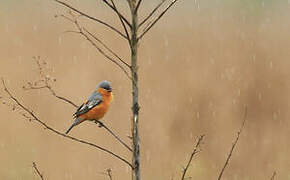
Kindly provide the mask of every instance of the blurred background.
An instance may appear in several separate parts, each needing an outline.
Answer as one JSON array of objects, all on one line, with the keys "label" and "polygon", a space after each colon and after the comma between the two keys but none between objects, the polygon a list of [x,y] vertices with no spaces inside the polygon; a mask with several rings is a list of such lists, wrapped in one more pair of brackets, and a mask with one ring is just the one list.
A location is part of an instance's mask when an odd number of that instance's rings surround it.
[{"label": "blurred background", "polygon": [[[277,171],[276,179],[290,179],[289,104],[290,90],[290,2],[286,0],[180,0],[141,41],[139,50],[141,115],[140,119],[142,176],[146,179],[180,179],[182,168],[186,163],[199,134],[206,134],[202,150],[193,160],[187,176],[198,179],[216,179],[225,161],[243,119],[244,107],[248,106],[248,116],[243,132],[237,145],[223,179],[270,179],[273,172]],[[46,123],[63,132],[70,126],[75,108],[55,98],[46,89],[25,91],[21,88],[29,81],[39,80],[37,66],[32,57],[39,56],[47,62],[48,72],[57,81],[52,85],[57,94],[68,98],[78,104],[82,103],[94,89],[99,81],[106,79],[113,83],[115,98],[110,110],[103,121],[129,143],[131,108],[131,85],[125,74],[96,51],[85,39],[76,34],[63,33],[68,30],[75,30],[70,22],[54,16],[67,13],[66,9],[50,0],[1,0],[0,5],[0,76],[5,79],[8,87],[21,102],[30,108]],[[46,179],[106,179],[105,170],[111,167],[114,179],[128,179],[132,176],[126,165],[108,155],[87,146],[70,141],[45,130],[36,123],[30,122],[6,105],[0,105],[0,179],[39,179],[32,168],[32,161],[36,162]],[[96,143],[130,159],[130,153],[120,145],[102,129],[91,123],[84,123],[71,131],[71,135]],[[129,62],[129,52],[127,42],[102,26],[91,21],[80,21],[85,25]],[[80,1],[70,0],[69,3],[90,14],[121,28],[119,20],[101,1]],[[160,2],[155,0],[150,2],[144,1],[140,10],[141,19]],[[116,3],[123,12],[128,12],[126,1]],[[7,102],[6,95],[1,87],[0,96]]]}]

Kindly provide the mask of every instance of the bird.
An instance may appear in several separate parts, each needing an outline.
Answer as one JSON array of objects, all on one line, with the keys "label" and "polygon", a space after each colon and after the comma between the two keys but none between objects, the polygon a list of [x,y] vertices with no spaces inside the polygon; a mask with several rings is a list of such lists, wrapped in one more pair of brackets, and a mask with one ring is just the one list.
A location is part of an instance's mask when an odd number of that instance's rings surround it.
[{"label": "bird", "polygon": [[68,134],[72,128],[87,120],[92,121],[98,122],[99,119],[103,118],[106,113],[108,110],[113,99],[113,96],[111,84],[109,81],[104,80],[97,85],[97,87],[94,91],[84,103],[80,106],[78,108],[74,114],[73,113],[74,121],[73,123],[66,132],[66,134]]}]

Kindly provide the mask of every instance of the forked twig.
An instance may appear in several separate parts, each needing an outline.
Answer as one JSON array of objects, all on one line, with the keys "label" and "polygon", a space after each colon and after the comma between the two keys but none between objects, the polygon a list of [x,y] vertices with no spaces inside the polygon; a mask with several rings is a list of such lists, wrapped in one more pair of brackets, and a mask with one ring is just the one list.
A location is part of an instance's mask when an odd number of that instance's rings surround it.
[{"label": "forked twig", "polygon": [[[43,71],[43,67],[41,65],[39,56],[38,58],[35,57],[36,62],[38,67],[39,73],[39,74],[41,78],[39,81],[32,83],[29,82],[28,85],[28,87],[24,86],[23,87],[24,90],[29,90],[44,89],[48,89],[50,91],[52,95],[61,100],[72,105],[73,106],[77,108],[78,107],[75,103],[68,99],[64,97],[57,95],[55,91],[53,90],[51,84],[50,86],[49,82],[51,79],[44,74]],[[39,86],[38,83],[43,81],[44,85]]]},{"label": "forked twig", "polygon": [[87,18],[95,21],[99,23],[104,25],[117,33],[124,38],[128,40],[126,36],[114,27],[105,22],[100,20],[85,13],[80,11],[81,10],[79,10],[64,2],[59,0],[53,0],[56,2],[66,7],[79,14],[86,17]]},{"label": "forked twig", "polygon": [[127,63],[110,48],[105,44],[98,38],[93,34],[90,32],[85,28],[82,29],[91,36],[98,42],[106,49],[116,57],[120,61],[126,66],[129,68],[131,68],[131,66]]},{"label": "forked twig", "polygon": [[82,140],[65,134],[59,131],[48,125],[41,120],[35,115],[33,111],[30,110],[25,106],[16,98],[13,96],[6,86],[3,78],[2,77],[3,88],[4,86],[4,91],[8,94],[10,99],[11,99],[23,110],[28,113],[31,117],[32,118],[42,126],[50,131],[55,133],[60,136],[64,137],[79,143],[85,144],[100,150],[109,154],[123,162],[129,166],[133,169],[133,167],[131,163],[122,157],[111,151],[98,145]]},{"label": "forked twig", "polygon": [[199,136],[199,137],[195,146],[192,153],[191,154],[191,155],[187,164],[183,171],[183,173],[181,179],[182,180],[186,179],[185,178],[186,173],[188,169],[195,154],[199,152],[198,149],[200,145],[202,140],[204,139],[202,138],[206,135],[203,135]]},{"label": "forked twig", "polygon": [[137,12],[142,2],[142,0],[139,0],[137,5],[135,9],[135,14]]},{"label": "forked twig", "polygon": [[36,163],[34,161],[32,164],[33,169],[35,170],[37,174],[41,179],[42,180],[44,180],[43,173],[42,175],[37,167]]},{"label": "forked twig", "polygon": [[154,13],[160,8],[160,7],[165,1],[166,3],[166,0],[162,0],[151,12],[146,18],[142,21],[141,22],[139,25],[140,28]]},{"label": "forked twig", "polygon": [[229,155],[228,155],[225,163],[218,177],[218,180],[220,180],[225,170],[228,165],[230,159],[235,148],[240,137],[240,133],[241,134],[245,124],[245,122],[247,118],[247,107],[245,107],[244,118],[241,126],[237,134],[237,136],[231,148]]},{"label": "forked twig", "polygon": [[[64,15],[60,15],[63,17],[68,20],[73,22],[78,30],[77,33],[79,33],[81,35],[95,47],[103,56],[116,65],[121,69],[130,80],[132,79],[127,71],[118,61],[114,59],[103,51],[90,37],[91,35],[96,41],[96,37],[92,36],[94,34],[90,33],[89,35],[84,32],[88,32],[88,30],[85,31],[84,28],[81,27],[77,20],[78,19],[74,19],[74,20]],[[129,65],[118,56],[117,55],[118,60],[122,63],[126,65],[127,67],[131,67]],[[116,56],[116,53],[112,53],[114,51],[110,50],[109,50],[111,53]],[[108,49],[107,45],[105,48],[108,50]],[[104,47],[104,43],[100,43],[103,45]],[[101,40],[97,41],[100,42],[100,41]]]},{"label": "forked twig", "polygon": [[130,30],[132,27],[132,26],[129,22],[120,12],[117,8],[113,0],[110,0],[112,4],[111,6],[110,2],[109,4],[107,0],[103,0],[103,2],[109,6],[118,16],[125,32],[129,43],[130,45],[130,37],[127,29],[125,23],[129,26]]},{"label": "forked twig", "polygon": [[174,0],[166,7],[168,8],[164,8],[166,9],[162,11],[160,15],[156,18],[155,19],[149,26],[144,29],[142,34],[138,37],[138,41],[139,40],[153,27],[161,18],[178,0]]}]

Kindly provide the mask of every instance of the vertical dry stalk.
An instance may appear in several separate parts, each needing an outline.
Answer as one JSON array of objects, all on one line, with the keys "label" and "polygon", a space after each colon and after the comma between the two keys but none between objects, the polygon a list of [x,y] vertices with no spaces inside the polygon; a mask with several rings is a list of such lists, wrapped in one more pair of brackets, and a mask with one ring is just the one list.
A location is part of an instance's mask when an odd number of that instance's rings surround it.
[{"label": "vertical dry stalk", "polygon": [[138,64],[137,60],[138,40],[137,34],[138,28],[138,11],[134,10],[136,9],[136,0],[132,0],[130,4],[132,20],[131,39],[131,46],[130,44],[131,52],[131,66],[132,88],[132,115],[133,113],[132,120],[132,128],[133,148],[133,153],[132,164],[134,168],[133,179],[136,180],[140,180],[140,159],[139,138],[139,113],[138,84]]},{"label": "vertical dry stalk", "polygon": [[247,107],[245,107],[245,109],[243,121],[241,126],[237,134],[237,136],[232,146],[229,154],[228,155],[224,165],[218,177],[218,180],[221,180],[223,174],[225,170],[229,163],[229,161],[236,146],[240,137],[241,132],[242,133],[245,123],[245,122],[247,118]]}]

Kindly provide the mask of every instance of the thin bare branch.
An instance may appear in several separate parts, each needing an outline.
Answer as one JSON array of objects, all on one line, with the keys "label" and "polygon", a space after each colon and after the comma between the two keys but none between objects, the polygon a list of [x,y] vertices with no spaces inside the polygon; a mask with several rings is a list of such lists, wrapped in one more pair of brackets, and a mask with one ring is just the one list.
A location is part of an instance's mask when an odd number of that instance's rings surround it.
[{"label": "thin bare branch", "polygon": [[137,5],[135,9],[135,14],[137,12],[141,4],[142,0],[139,0]]},{"label": "thin bare branch", "polygon": [[153,26],[161,19],[161,18],[174,4],[179,0],[173,0],[167,7],[164,11],[162,11],[160,15],[156,18],[155,19],[149,26],[144,29],[142,33],[138,38],[139,41]]},{"label": "thin bare branch", "polygon": [[139,25],[140,28],[145,22],[146,24],[146,22],[159,8],[165,1],[166,3],[166,0],[162,0],[151,12],[146,18],[142,21],[141,22]]},{"label": "thin bare branch", "polygon": [[125,147],[130,151],[132,152],[132,149],[124,142],[114,133],[111,131],[113,130],[111,130],[102,122],[98,120],[95,120],[95,123],[98,124],[99,127],[103,127],[114,137]]},{"label": "thin bare branch", "polygon": [[220,180],[221,179],[223,174],[225,170],[228,165],[230,159],[235,148],[240,137],[240,133],[241,134],[245,124],[247,117],[247,107],[245,107],[245,109],[243,121],[241,126],[237,134],[237,136],[231,148],[230,152],[227,157],[226,161],[222,169],[221,170],[220,175],[219,173],[218,180]]},{"label": "thin bare branch", "polygon": [[59,99],[68,103],[77,108],[79,106],[77,105],[70,100],[64,97],[57,95],[54,90],[53,90],[51,86],[47,85],[48,86],[46,86],[48,90],[49,88],[49,90],[52,94],[54,96]]},{"label": "thin bare branch", "polygon": [[129,68],[131,68],[131,66],[127,63],[111,49],[98,38],[93,34],[90,32],[85,28],[82,29],[91,36],[98,42],[106,49],[116,57],[120,61],[126,66]]},{"label": "thin bare branch", "polygon": [[112,170],[113,169],[109,168],[104,171],[106,172],[100,172],[99,174],[107,176],[109,179],[110,180],[112,180],[113,179],[112,174]]},{"label": "thin bare branch", "polygon": [[[128,24],[129,24],[130,29],[132,28],[131,24],[126,20],[128,19],[122,18],[122,16],[119,12],[113,0],[110,0],[113,6],[113,9],[117,14],[119,18],[125,32],[128,40],[129,44],[131,44],[131,40],[127,29],[126,26],[123,21],[124,21]],[[106,2],[108,1],[104,0],[102,0]]]},{"label": "thin bare branch", "polygon": [[88,35],[83,32],[83,30],[81,30],[80,33],[82,35],[97,49],[100,53],[110,61],[117,65],[125,74],[130,80],[131,78],[129,74],[125,69],[123,66],[122,66],[115,60],[108,55],[101,49],[100,49],[94,41],[90,39]]},{"label": "thin bare branch", "polygon": [[114,179],[112,177],[112,170],[111,169],[107,169],[106,172],[110,180]]},{"label": "thin bare branch", "polygon": [[132,27],[132,26],[129,22],[120,12],[116,7],[113,1],[114,0],[110,0],[112,4],[108,3],[108,1],[107,0],[103,0],[103,2],[107,5],[120,17],[122,23],[124,21],[131,29]]},{"label": "thin bare branch", "polygon": [[5,84],[4,80],[2,77],[2,81],[5,92],[10,96],[8,97],[14,101],[14,102],[31,116],[31,118],[37,122],[43,127],[56,134],[65,138],[67,138],[76,142],[88,145],[95,148],[100,150],[118,159],[123,162],[129,166],[133,169],[133,168],[132,164],[122,157],[111,151],[107,149],[87,141],[70,136],[63,133],[59,131],[48,125],[38,118],[33,111],[30,110],[25,106],[14,96],[12,94],[8,89]]},{"label": "thin bare branch", "polygon": [[[120,68],[130,80],[132,79],[126,69],[118,62],[103,51],[89,36],[89,35],[93,37],[96,40],[100,43],[109,51],[114,55],[117,56],[118,60],[119,60],[128,67],[130,67],[131,66],[124,61],[115,53],[107,47],[104,43],[102,43],[99,39],[97,40],[97,37],[91,35],[93,35],[92,33],[88,33],[88,31],[81,27],[76,18],[73,22],[77,29],[78,29],[78,33],[81,35],[95,47],[102,55],[110,61],[112,62]],[[67,17],[63,15],[62,15],[62,17]],[[86,34],[87,33],[89,34]]]},{"label": "thin bare branch", "polygon": [[182,180],[186,179],[185,178],[185,176],[190,164],[191,164],[191,162],[195,154],[199,152],[198,149],[200,145],[202,140],[204,139],[202,138],[206,135],[203,135],[199,136],[199,137],[195,146],[192,152],[188,162],[186,166],[183,171],[183,173],[181,179]]},{"label": "thin bare branch", "polygon": [[275,172],[277,171],[274,171],[271,177],[271,180],[274,180],[277,173]]},{"label": "thin bare branch", "polygon": [[[70,104],[76,108],[78,107],[75,103],[68,99],[64,97],[57,95],[55,91],[52,88],[52,87],[49,82],[51,79],[51,78],[47,76],[49,75],[45,75],[43,71],[43,67],[41,65],[39,56],[38,58],[35,57],[36,62],[38,67],[40,77],[42,78],[37,82],[31,83],[30,81],[27,85],[29,86],[23,86],[23,89],[26,90],[31,90],[44,89],[48,89],[54,97],[55,97],[65,102]],[[43,85],[39,86],[39,82],[41,82],[45,84]]]},{"label": "thin bare branch", "polygon": [[35,170],[37,174],[41,179],[42,180],[44,180],[43,173],[42,175],[37,167],[36,163],[34,161],[32,164],[33,169]]},{"label": "thin bare branch", "polygon": [[50,91],[52,95],[61,100],[72,105],[73,106],[77,108],[78,107],[75,103],[68,99],[64,97],[57,95],[50,85],[44,85],[46,86],[38,87],[34,87],[24,88],[25,90],[29,90],[29,89],[33,90],[40,89],[45,89],[45,88],[49,90]]},{"label": "thin bare branch", "polygon": [[53,0],[56,2],[64,6],[81,15],[87,18],[95,21],[101,24],[102,24],[112,30],[117,33],[124,38],[128,40],[128,38],[122,33],[117,29],[114,27],[103,21],[89,15],[79,10],[64,2],[59,0]]}]

